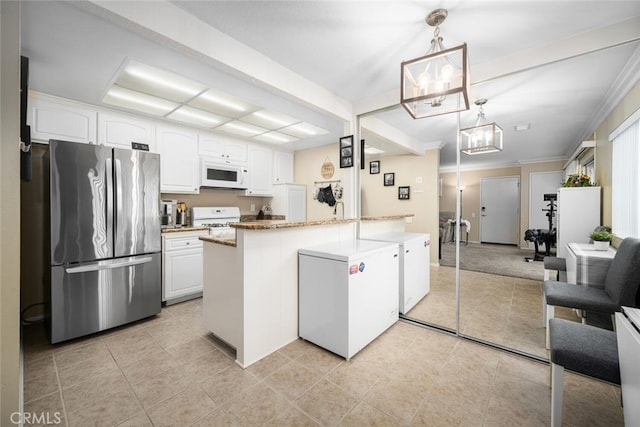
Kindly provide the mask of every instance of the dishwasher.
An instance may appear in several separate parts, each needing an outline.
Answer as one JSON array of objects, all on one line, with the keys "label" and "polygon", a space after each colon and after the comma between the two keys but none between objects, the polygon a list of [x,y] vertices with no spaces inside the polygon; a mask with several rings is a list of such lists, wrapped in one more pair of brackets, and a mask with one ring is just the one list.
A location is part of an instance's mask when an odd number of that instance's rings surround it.
[{"label": "dishwasher", "polygon": [[398,320],[399,282],[399,248],[398,244],[365,240],[350,240],[308,248],[299,249],[299,333],[300,337],[343,357],[349,359],[381,334]]}]

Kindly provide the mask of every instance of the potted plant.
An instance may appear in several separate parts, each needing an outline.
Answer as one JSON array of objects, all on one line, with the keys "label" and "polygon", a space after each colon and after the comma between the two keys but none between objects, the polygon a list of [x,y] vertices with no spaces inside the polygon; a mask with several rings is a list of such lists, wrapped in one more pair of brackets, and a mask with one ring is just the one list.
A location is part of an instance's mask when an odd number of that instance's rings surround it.
[{"label": "potted plant", "polygon": [[595,231],[590,234],[590,238],[593,240],[596,250],[606,251],[608,248],[610,243],[613,238],[613,234],[607,231]]},{"label": "potted plant", "polygon": [[568,175],[566,181],[562,183],[562,187],[587,187],[596,186],[591,181],[589,176],[585,174],[572,174]]}]

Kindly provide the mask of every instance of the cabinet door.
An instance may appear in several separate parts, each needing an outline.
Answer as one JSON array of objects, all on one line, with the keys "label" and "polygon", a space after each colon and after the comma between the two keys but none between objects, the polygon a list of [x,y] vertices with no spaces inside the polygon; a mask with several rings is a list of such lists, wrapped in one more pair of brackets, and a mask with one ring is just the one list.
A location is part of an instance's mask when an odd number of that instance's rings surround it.
[{"label": "cabinet door", "polygon": [[181,128],[164,126],[158,126],[156,132],[156,138],[159,152],[161,156],[161,192],[178,193],[199,193],[199,179],[200,163],[198,153],[198,140],[196,132]]},{"label": "cabinet door", "polygon": [[165,301],[191,294],[202,292],[203,282],[203,247],[191,249],[165,252],[163,260],[163,301]]},{"label": "cabinet door", "polygon": [[248,149],[246,143],[238,142],[226,142],[225,145],[225,153],[227,158],[232,161],[237,162],[246,162],[248,158]]},{"label": "cabinet door", "polygon": [[276,184],[293,183],[294,179],[294,158],[293,153],[288,152],[274,151],[274,168],[273,183]]},{"label": "cabinet door", "polygon": [[153,134],[153,128],[152,123],[127,116],[110,113],[106,113],[98,112],[98,143],[114,147],[132,149],[131,143],[136,142],[149,145],[150,152],[155,152],[152,136]]},{"label": "cabinet door", "polygon": [[96,141],[96,120],[97,115],[96,110],[85,108],[79,105],[75,106],[68,103],[58,102],[36,98],[30,98],[29,101],[30,106],[29,123],[31,127],[31,134],[32,140],[42,142],[47,142],[51,139],[65,140],[74,142],[87,143]]},{"label": "cabinet door", "polygon": [[272,150],[256,146],[250,146],[248,152],[248,163],[249,187],[244,194],[248,196],[273,196],[272,179]]},{"label": "cabinet door", "polygon": [[208,134],[198,133],[198,150],[200,155],[206,157],[225,159],[225,151],[224,142],[218,137],[213,136]]}]

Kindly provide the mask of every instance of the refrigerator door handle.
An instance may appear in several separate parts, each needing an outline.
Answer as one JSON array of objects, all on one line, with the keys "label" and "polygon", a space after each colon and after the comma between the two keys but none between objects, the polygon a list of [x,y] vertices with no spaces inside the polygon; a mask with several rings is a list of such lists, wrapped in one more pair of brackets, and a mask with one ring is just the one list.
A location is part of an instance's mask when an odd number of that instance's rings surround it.
[{"label": "refrigerator door handle", "polygon": [[106,191],[106,201],[105,205],[106,213],[106,230],[107,238],[109,242],[109,248],[111,252],[111,256],[113,256],[113,230],[112,226],[114,218],[113,217],[113,163],[111,158],[107,158],[105,162]]},{"label": "refrigerator door handle", "polygon": [[102,262],[89,264],[75,267],[65,268],[65,272],[69,274],[80,273],[103,270],[113,269],[132,266],[137,265],[144,264],[152,261],[152,257],[148,256],[146,257],[140,257],[133,259],[120,260],[108,262]]},{"label": "refrigerator door handle", "polygon": [[118,236],[118,222],[119,218],[122,214],[121,210],[123,205],[122,196],[123,191],[122,186],[121,173],[121,164],[120,160],[116,158],[114,161],[114,172],[113,185],[115,190],[114,205],[114,211],[115,213],[113,219],[114,236]]}]

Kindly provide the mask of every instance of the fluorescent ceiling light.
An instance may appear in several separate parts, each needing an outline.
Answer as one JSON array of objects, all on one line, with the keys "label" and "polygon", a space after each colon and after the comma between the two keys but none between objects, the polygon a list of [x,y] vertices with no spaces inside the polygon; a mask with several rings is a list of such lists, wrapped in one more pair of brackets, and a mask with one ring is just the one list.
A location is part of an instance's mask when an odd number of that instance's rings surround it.
[{"label": "fluorescent ceiling light", "polygon": [[167,116],[168,118],[183,122],[211,128],[229,120],[220,116],[207,112],[186,106],[182,106]]},{"label": "fluorescent ceiling light", "polygon": [[364,152],[367,154],[373,155],[376,154],[380,154],[384,153],[384,151],[377,148],[366,145],[365,144]]},{"label": "fluorescent ceiling light", "polygon": [[179,104],[163,99],[158,98],[131,90],[114,86],[107,93],[103,99],[105,103],[149,114],[163,116],[170,112],[179,106]]},{"label": "fluorescent ceiling light", "polygon": [[216,128],[218,130],[228,133],[241,136],[250,137],[270,131],[267,129],[263,128],[234,120],[235,121],[228,122]]},{"label": "fluorescent ceiling light", "polygon": [[530,129],[531,128],[531,124],[529,123],[525,123],[527,124],[518,124],[514,125],[514,130],[517,131],[526,131]]},{"label": "fluorescent ceiling light", "polygon": [[233,118],[237,118],[259,109],[259,107],[237,98],[219,91],[211,89],[203,93],[189,102],[189,105],[207,111],[227,117]]},{"label": "fluorescent ceiling light", "polygon": [[292,125],[300,122],[300,120],[283,114],[264,110],[260,110],[240,118],[242,121],[273,130]]},{"label": "fluorescent ceiling light", "polygon": [[328,131],[322,128],[304,122],[293,125],[278,130],[280,132],[300,138],[308,138],[308,137],[320,135],[328,133]]},{"label": "fluorescent ceiling light", "polygon": [[251,139],[253,139],[265,142],[274,143],[284,143],[293,142],[299,139],[276,131],[272,131],[270,132],[264,133],[256,136]]},{"label": "fluorescent ceiling light", "polygon": [[134,61],[129,62],[115,82],[116,85],[170,100],[178,102],[185,102],[207,89],[204,85],[176,74],[170,72],[145,65]]}]

